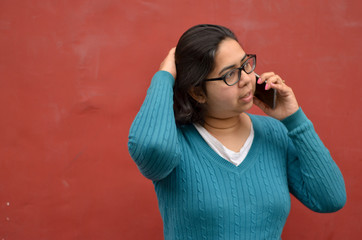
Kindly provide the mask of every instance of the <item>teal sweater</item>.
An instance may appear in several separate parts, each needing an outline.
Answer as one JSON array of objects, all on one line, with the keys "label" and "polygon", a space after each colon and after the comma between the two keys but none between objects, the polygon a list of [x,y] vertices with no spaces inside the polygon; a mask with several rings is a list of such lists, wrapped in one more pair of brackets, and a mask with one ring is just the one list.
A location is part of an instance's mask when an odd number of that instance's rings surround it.
[{"label": "teal sweater", "polygon": [[223,239],[279,239],[290,210],[290,193],[312,210],[318,212],[332,212],[338,210],[344,206],[346,199],[345,187],[342,175],[338,168],[316,133],[311,122],[307,118],[301,109],[281,122],[269,117],[249,115],[253,124],[255,135],[251,148],[246,158],[240,165],[236,166],[222,158],[210,148],[192,124],[180,127],[176,126],[173,109],[173,90],[174,78],[168,72],[160,71],[154,75],[145,100],[130,129],[128,146],[130,154],[144,176],[153,181],[164,226],[164,239]]}]

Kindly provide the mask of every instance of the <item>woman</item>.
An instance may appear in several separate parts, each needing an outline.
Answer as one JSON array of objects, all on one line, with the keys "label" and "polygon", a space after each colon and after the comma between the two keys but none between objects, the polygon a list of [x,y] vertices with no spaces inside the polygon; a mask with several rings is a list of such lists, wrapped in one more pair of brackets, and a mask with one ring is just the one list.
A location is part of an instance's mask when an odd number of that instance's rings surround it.
[{"label": "woman", "polygon": [[[255,73],[256,56],[247,54],[238,42],[234,34],[227,28],[215,25],[197,25],[185,32],[180,39],[176,48],[171,50],[152,79],[146,98],[130,129],[129,140],[129,152],[143,175],[152,180],[154,184],[164,225],[164,239],[279,239],[290,209],[290,192],[311,210],[318,212],[333,212],[342,208],[346,200],[345,186],[341,173],[316,133],[312,125],[299,106],[291,88],[277,75],[271,72],[261,74],[257,83]],[[278,95],[276,108],[272,109],[253,96],[256,84],[267,82],[266,89],[276,89]],[[246,114],[254,103],[261,108],[269,117]]]}]

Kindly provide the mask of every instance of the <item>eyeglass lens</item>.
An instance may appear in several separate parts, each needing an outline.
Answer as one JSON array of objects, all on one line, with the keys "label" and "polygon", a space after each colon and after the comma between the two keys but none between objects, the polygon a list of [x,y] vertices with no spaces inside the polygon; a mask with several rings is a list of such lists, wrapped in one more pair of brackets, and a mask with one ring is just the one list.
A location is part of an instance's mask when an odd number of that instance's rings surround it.
[{"label": "eyeglass lens", "polygon": [[248,74],[250,74],[255,68],[255,57],[250,57],[243,65],[241,68],[237,68],[232,70],[228,73],[225,76],[225,81],[227,85],[233,85],[237,83],[240,80],[241,76],[241,71],[243,70]]}]

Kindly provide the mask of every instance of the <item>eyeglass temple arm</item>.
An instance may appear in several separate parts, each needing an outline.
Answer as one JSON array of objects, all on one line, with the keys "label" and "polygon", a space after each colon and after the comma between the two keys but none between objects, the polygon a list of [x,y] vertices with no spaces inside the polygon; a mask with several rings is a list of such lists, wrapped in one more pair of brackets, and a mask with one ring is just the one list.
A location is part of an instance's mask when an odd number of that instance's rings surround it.
[{"label": "eyeglass temple arm", "polygon": [[223,78],[213,78],[209,79],[205,79],[205,81],[212,81],[223,80]]}]

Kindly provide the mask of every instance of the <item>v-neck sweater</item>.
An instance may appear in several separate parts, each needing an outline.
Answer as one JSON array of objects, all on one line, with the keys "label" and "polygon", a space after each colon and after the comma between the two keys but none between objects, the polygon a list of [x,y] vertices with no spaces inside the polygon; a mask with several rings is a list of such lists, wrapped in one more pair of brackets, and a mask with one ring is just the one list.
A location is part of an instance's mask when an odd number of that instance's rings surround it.
[{"label": "v-neck sweater", "polygon": [[334,212],[343,207],[346,200],[344,181],[340,171],[316,133],[311,122],[301,110],[281,121],[268,117],[249,114],[254,128],[254,139],[249,152],[243,162],[238,167],[226,161],[210,148],[192,124],[180,126],[176,126],[173,109],[173,91],[174,79],[170,73],[160,70],[153,77],[144,102],[130,129],[128,146],[130,154],[143,175],[153,181],[158,200],[158,205],[163,221],[165,239],[280,239],[283,228],[290,210],[290,192],[310,209],[317,212]]},{"label": "v-neck sweater", "polygon": [[220,156],[226,160],[237,166],[244,160],[248,153],[251,147],[254,137],[254,132],[253,127],[251,122],[250,132],[248,137],[243,145],[238,152],[233,151],[229,149],[225,146],[216,138],[202,126],[199,124],[193,124],[195,128],[211,148]]}]

